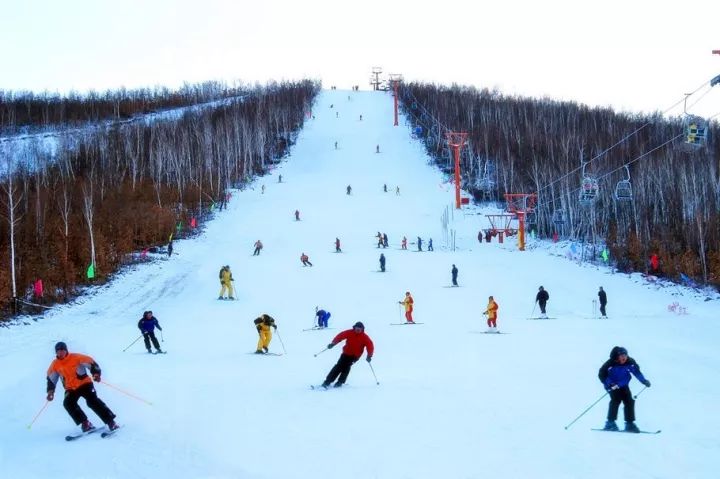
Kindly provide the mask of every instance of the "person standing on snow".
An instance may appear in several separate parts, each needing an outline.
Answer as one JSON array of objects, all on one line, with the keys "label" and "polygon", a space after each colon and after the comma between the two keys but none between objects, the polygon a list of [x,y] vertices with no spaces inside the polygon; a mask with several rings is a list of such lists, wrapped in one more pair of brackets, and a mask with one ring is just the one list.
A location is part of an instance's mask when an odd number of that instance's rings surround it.
[{"label": "person standing on snow", "polygon": [[433,242],[431,237],[428,242],[428,251],[434,251],[433,246]]},{"label": "person standing on snow", "polygon": [[173,250],[173,246],[172,239],[168,244],[167,250],[168,254],[168,258],[170,258],[172,254]]},{"label": "person standing on snow", "polygon": [[310,263],[309,258],[303,251],[300,258],[303,265],[304,266],[313,266],[311,262]]},{"label": "person standing on snow", "polygon": [[421,252],[422,252],[422,240],[419,236],[417,239],[417,243],[418,251]]},{"label": "person standing on snow", "polygon": [[493,296],[489,296],[489,300],[488,305],[486,309],[483,314],[488,316],[487,323],[490,332],[497,332],[497,323],[496,325],[497,317],[497,311],[499,307],[497,303],[494,300]]},{"label": "person standing on snow", "polygon": [[300,221],[300,214],[299,210],[295,210],[295,217],[296,221]]},{"label": "person standing on snow", "polygon": [[257,255],[259,256],[261,249],[262,251],[263,246],[262,242],[259,240],[257,240],[254,245],[255,249],[253,255],[253,256]]},{"label": "person standing on snow", "polygon": [[339,238],[336,237],[335,244],[335,252],[338,253],[342,253],[341,247],[340,246],[340,242]]},{"label": "person standing on snow", "polygon": [[356,322],[353,327],[338,334],[326,348],[332,349],[335,345],[345,340],[346,344],[344,345],[342,353],[338,361],[328,374],[321,386],[327,389],[331,383],[337,379],[333,387],[341,387],[346,381],[351,369],[352,365],[359,360],[365,350],[367,350],[366,361],[370,363],[374,352],[374,344],[368,335],[364,333],[365,328],[362,322]]},{"label": "person standing on snow", "polygon": [[162,329],[158,321],[153,315],[152,311],[145,311],[138,323],[138,328],[141,331],[146,349],[148,353],[152,353],[151,348],[151,341],[157,353],[162,353],[159,343],[154,333],[156,326],[161,332]]},{"label": "person standing on snow", "polygon": [[400,189],[398,185],[396,188],[396,195],[399,196],[400,194]]},{"label": "person standing on snow", "polygon": [[452,273],[452,280],[453,286],[458,286],[457,280],[458,274],[458,270],[454,263],[452,266],[451,275]]},{"label": "person standing on snow", "polygon": [[228,295],[227,299],[234,300],[232,283],[234,280],[232,274],[228,265],[222,267],[219,273],[219,277],[221,284],[221,290],[218,299],[225,299],[224,295],[227,290]]},{"label": "person standing on snow", "polygon": [[407,250],[407,239],[404,235],[401,244],[401,249],[403,250]]},{"label": "person standing on snow", "polygon": [[274,318],[266,314],[263,314],[254,320],[255,325],[259,335],[256,352],[256,354],[263,354],[269,352],[269,345],[272,339],[272,329],[277,330]]},{"label": "person standing on snow", "polygon": [[331,313],[322,309],[318,309],[316,306],[317,327],[323,329],[328,327],[329,319],[331,317]]},{"label": "person standing on snow", "polygon": [[347,195],[351,195],[352,191],[352,189],[351,185],[348,185],[346,188],[346,193]]},{"label": "person standing on snow", "polygon": [[386,233],[383,233],[382,242],[383,249],[388,247],[388,238]]},{"label": "person standing on snow", "polygon": [[376,145],[376,153],[380,153],[380,150],[379,145]]},{"label": "person standing on snow", "polygon": [[606,314],[607,296],[605,291],[604,291],[602,286],[600,286],[599,289],[598,294],[600,307],[600,311],[603,318],[607,318]]},{"label": "person standing on snow", "polygon": [[642,374],[639,366],[634,359],[628,356],[628,351],[624,347],[614,346],[610,353],[610,357],[601,367],[598,374],[599,379],[611,397],[608,410],[607,421],[604,430],[617,431],[616,421],[621,401],[624,406],[625,432],[640,432],[635,423],[635,414],[634,401],[629,386],[632,373],[645,387],[650,387],[651,383]]},{"label": "person standing on snow", "polygon": [[[116,416],[102,400],[98,398],[92,381],[101,382],[101,369],[92,357],[77,353],[69,353],[66,344],[59,341],[55,346],[56,357],[52,362],[47,371],[47,401],[53,401],[57,382],[60,378],[65,389],[63,405],[68,413],[76,424],[81,426],[83,432],[90,432],[94,427],[78,404],[80,397],[84,398],[88,407],[95,412],[111,431],[119,427],[114,420]],[[88,369],[92,378],[88,377]]]},{"label": "person standing on snow", "polygon": [[282,183],[282,175],[281,173],[278,177],[278,183]]},{"label": "person standing on snow", "polygon": [[404,305],[406,322],[409,323],[415,323],[412,317],[412,313],[414,309],[414,301],[410,293],[406,291],[404,300],[398,302],[403,305]]},{"label": "person standing on snow", "polygon": [[549,293],[545,290],[543,286],[540,286],[538,292],[536,296],[536,301],[540,308],[541,313],[540,318],[547,319],[546,310],[546,304],[549,299]]},{"label": "person standing on snow", "polygon": [[381,272],[385,272],[385,269],[386,259],[383,253],[381,253],[379,260]]},{"label": "person standing on snow", "polygon": [[379,231],[376,236],[378,240],[377,247],[377,248],[381,248],[383,245],[383,237],[381,233]]},{"label": "person standing on snow", "polygon": [[387,184],[384,184],[383,187],[384,192],[387,193]]}]

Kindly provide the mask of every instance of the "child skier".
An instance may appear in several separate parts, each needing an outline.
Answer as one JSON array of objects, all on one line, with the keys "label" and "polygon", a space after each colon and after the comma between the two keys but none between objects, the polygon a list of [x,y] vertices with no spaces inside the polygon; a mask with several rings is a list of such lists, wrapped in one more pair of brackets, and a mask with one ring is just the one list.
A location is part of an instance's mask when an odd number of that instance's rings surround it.
[{"label": "child skier", "polygon": [[268,347],[272,339],[272,333],[271,328],[278,330],[274,318],[266,314],[263,314],[254,320],[259,337],[255,354],[263,354],[269,351]]},{"label": "child skier", "polygon": [[317,327],[321,329],[328,327],[329,319],[331,317],[331,313],[322,309],[318,309],[316,306]]},{"label": "child skier", "polygon": [[414,323],[412,316],[414,301],[410,293],[406,291],[404,300],[398,302],[403,305],[404,305],[405,309],[405,317],[407,323]]},{"label": "child skier", "polygon": [[[119,427],[114,420],[116,416],[102,400],[98,398],[92,383],[101,381],[101,369],[92,357],[77,353],[69,353],[66,344],[59,341],[55,346],[56,357],[52,362],[47,371],[47,401],[53,401],[58,379],[61,379],[65,390],[63,405],[75,423],[81,426],[83,432],[90,432],[94,427],[78,404],[80,397],[84,398],[88,407],[94,411],[108,427],[112,431]],[[88,377],[88,369],[92,378]]]},{"label": "child skier", "polygon": [[227,290],[228,295],[227,299],[234,300],[232,283],[234,280],[232,274],[228,265],[222,267],[219,273],[219,277],[221,284],[221,290],[218,299],[225,299],[224,295]]},{"label": "child skier", "polygon": [[366,361],[370,363],[374,352],[374,345],[369,336],[364,333],[364,326],[362,322],[356,322],[353,327],[338,334],[326,348],[330,349],[345,339],[346,343],[337,363],[331,370],[321,386],[327,389],[331,383],[337,379],[333,387],[341,387],[346,381],[352,366],[362,355],[365,349],[367,352]]},{"label": "child skier", "polygon": [[138,327],[141,331],[146,349],[148,353],[152,353],[151,346],[151,341],[156,350],[157,353],[164,353],[161,349],[158,341],[154,333],[156,326],[161,332],[162,329],[158,321],[153,315],[152,311],[145,311],[138,323]]},{"label": "child skier", "polygon": [[487,322],[488,328],[488,332],[497,332],[497,323],[496,325],[498,305],[494,300],[493,296],[489,296],[489,301],[486,310],[483,314],[488,316]]},{"label": "child skier", "polygon": [[383,253],[381,253],[379,260],[381,272],[385,272],[385,269],[386,259]]},{"label": "child skier", "polygon": [[651,383],[642,374],[639,366],[634,359],[628,356],[627,350],[623,347],[615,346],[610,353],[610,357],[602,366],[599,371],[598,376],[611,398],[609,405],[607,419],[604,429],[617,432],[618,428],[615,422],[617,418],[619,406],[622,401],[624,408],[625,431],[636,433],[640,432],[634,422],[635,418],[634,400],[629,385],[632,373],[645,387],[650,387]]}]

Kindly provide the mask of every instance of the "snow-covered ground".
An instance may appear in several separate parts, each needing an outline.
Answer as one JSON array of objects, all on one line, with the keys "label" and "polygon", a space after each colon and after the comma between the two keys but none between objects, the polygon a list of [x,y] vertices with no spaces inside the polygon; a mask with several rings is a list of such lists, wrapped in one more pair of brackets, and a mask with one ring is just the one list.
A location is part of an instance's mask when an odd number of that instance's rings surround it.
[{"label": "snow-covered ground", "polygon": [[[513,249],[514,241],[478,244],[477,231],[486,224],[478,209],[456,213],[450,227],[457,231],[457,251],[444,246],[441,217],[454,195],[405,126],[392,127],[392,98],[383,92],[323,92],[288,161],[249,190],[235,193],[228,210],[220,213],[199,239],[176,242],[174,258],[130,270],[81,304],[56,310],[32,325],[0,329],[0,469],[3,477],[101,478],[485,478],[686,478],[717,478],[720,384],[718,301],[642,284],[637,278],[577,264],[540,247],[522,253]],[[112,439],[91,436],[69,444],[62,437],[77,429],[62,407],[60,394],[29,431],[26,426],[45,402],[45,376],[57,340],[66,340],[71,350],[92,355],[103,368],[103,380],[152,402],[152,407],[100,383],[96,388],[124,426]],[[637,400],[638,426],[648,430],[663,429],[660,435],[615,434],[589,431],[604,424],[607,403],[605,399],[568,430],[563,427],[604,393],[596,373],[614,345],[625,345],[654,385]],[[315,357],[337,333],[361,319],[377,347],[373,363],[380,385],[363,359],[354,366],[345,389],[312,392],[308,385],[320,383],[340,354],[339,347]],[[138,336],[137,321],[145,309],[152,309],[163,327],[165,355],[147,355],[140,341],[126,352],[121,351]],[[263,312],[276,318],[280,329],[269,348],[285,356],[254,356],[257,335],[252,320]],[[228,263],[233,270],[238,301],[218,301],[218,269]],[[549,321],[528,321],[539,284],[550,292]],[[407,290],[414,295],[418,326],[390,326],[402,320],[398,303]],[[500,335],[487,334],[482,314],[490,294],[498,300]],[[610,319],[592,319],[592,302],[600,285],[608,291]],[[435,252],[400,251],[401,236],[434,240]],[[379,231],[388,233],[387,273],[377,273],[379,253],[373,236]],[[301,331],[313,325],[315,305],[331,310],[330,331]],[[458,265],[460,288],[449,288],[451,264]],[[257,238],[266,245],[259,258],[251,255]],[[689,313],[681,316],[667,310],[676,301]],[[301,267],[299,256],[307,252],[314,267]],[[334,253],[335,236],[341,239],[343,254]],[[298,208],[302,221],[293,220]]]}]

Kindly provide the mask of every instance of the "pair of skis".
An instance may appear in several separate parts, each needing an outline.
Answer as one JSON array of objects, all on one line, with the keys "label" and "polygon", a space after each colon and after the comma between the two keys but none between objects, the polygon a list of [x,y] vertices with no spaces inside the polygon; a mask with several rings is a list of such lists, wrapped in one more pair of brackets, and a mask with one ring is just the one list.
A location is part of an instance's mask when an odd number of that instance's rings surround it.
[{"label": "pair of skis", "polygon": [[94,428],[88,431],[82,432],[78,434],[70,435],[66,436],[65,439],[67,441],[73,441],[101,431],[100,438],[107,438],[115,434],[119,430],[119,426],[116,430],[108,430],[106,426],[102,426],[100,427]]}]

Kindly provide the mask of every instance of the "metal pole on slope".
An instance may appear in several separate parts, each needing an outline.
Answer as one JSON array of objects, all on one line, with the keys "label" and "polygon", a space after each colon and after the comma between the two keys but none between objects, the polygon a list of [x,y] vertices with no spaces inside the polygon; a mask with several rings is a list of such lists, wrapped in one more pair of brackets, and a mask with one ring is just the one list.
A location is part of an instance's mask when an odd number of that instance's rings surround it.
[{"label": "metal pole on slope", "polygon": [[606,391],[603,395],[587,408],[577,417],[567,425],[566,425],[564,429],[566,430],[570,428],[573,424],[583,416],[599,402],[606,397],[609,393]]}]

